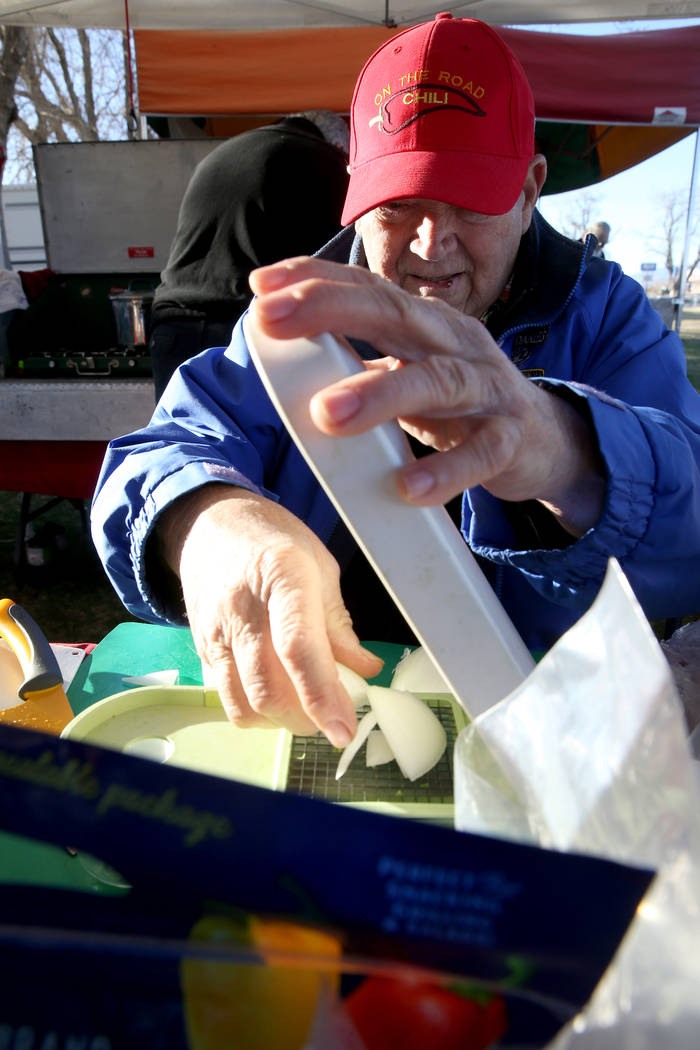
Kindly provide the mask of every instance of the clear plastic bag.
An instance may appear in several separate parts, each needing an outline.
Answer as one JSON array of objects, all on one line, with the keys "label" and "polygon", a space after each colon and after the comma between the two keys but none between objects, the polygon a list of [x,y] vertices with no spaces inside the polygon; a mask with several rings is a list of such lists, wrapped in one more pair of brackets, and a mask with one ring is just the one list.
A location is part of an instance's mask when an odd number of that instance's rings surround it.
[{"label": "clear plastic bag", "polygon": [[669,664],[617,563],[612,560],[603,586],[592,608],[550,651],[520,688],[462,731],[455,748],[455,801],[457,829],[484,833],[655,868],[657,873],[614,959],[584,1010],[550,1044],[550,1050],[627,1050],[688,1050],[700,1044],[700,783],[688,739],[685,717]]}]

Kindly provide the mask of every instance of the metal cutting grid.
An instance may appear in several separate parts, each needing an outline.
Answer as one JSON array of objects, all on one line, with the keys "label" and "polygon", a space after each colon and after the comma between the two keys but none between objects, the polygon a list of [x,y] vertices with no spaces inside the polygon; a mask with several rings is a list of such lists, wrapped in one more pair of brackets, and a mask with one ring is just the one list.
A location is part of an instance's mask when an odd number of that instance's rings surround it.
[{"label": "metal cutting grid", "polygon": [[[450,701],[434,698],[425,701],[441,721],[447,736],[447,746],[439,762],[424,776],[413,782],[405,778],[394,761],[372,768],[366,766],[365,744],[360,750],[341,779],[336,781],[335,776],[341,751],[335,748],[320,734],[313,737],[293,737],[286,786],[287,790],[331,802],[348,803],[441,804],[453,804],[453,749],[458,730],[456,725],[453,705]],[[368,708],[358,709],[358,721]]]}]

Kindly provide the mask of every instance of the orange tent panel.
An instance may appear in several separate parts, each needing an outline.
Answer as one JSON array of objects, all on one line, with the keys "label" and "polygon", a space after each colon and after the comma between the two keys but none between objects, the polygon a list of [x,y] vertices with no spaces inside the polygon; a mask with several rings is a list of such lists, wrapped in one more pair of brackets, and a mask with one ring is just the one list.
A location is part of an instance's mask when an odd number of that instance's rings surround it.
[{"label": "orange tent panel", "polygon": [[604,178],[609,177],[633,166],[662,151],[693,132],[693,128],[679,127],[610,126],[606,127],[595,126],[594,131],[597,141],[597,152]]},{"label": "orange tent panel", "polygon": [[[271,31],[257,33],[169,31],[134,31],[140,112],[167,115],[265,114],[275,114],[322,108],[344,113],[349,111],[355,80],[368,55],[398,30],[380,27]],[[339,48],[339,32],[343,43]]]},{"label": "orange tent panel", "polygon": [[[134,31],[140,112],[167,115],[278,114],[320,107],[347,114],[358,73],[373,50],[401,30],[377,26],[353,28],[250,32]],[[693,126],[700,124],[700,25],[678,29],[591,37],[500,28],[500,33],[521,60],[533,88],[538,119],[605,124],[671,124]]]}]

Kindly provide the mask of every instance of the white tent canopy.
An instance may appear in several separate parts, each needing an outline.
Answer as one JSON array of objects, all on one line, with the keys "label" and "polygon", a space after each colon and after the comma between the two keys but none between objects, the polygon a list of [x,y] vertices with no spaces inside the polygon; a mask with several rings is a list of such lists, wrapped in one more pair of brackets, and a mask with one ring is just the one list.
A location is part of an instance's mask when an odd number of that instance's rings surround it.
[{"label": "white tent canopy", "polygon": [[126,0],[47,0],[0,0],[0,24],[72,26],[124,28],[127,16],[131,27],[137,29],[192,29],[247,30],[374,25],[407,25],[431,19],[438,11],[448,10],[458,17],[475,17],[494,25],[571,23],[575,22],[645,20],[700,17],[700,0],[470,0],[457,4],[426,4],[426,0],[267,0]]}]

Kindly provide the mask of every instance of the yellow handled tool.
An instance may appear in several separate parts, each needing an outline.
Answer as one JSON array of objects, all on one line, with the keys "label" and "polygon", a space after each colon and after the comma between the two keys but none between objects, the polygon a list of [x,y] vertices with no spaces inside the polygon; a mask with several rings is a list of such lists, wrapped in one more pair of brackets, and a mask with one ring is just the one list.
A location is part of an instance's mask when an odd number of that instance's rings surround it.
[{"label": "yellow handled tool", "polygon": [[24,703],[0,711],[0,724],[20,726],[50,733],[58,734],[74,717],[63,686],[63,678],[56,656],[40,628],[26,610],[9,599],[0,599],[0,637],[4,638],[15,654],[25,678],[17,693]]}]

